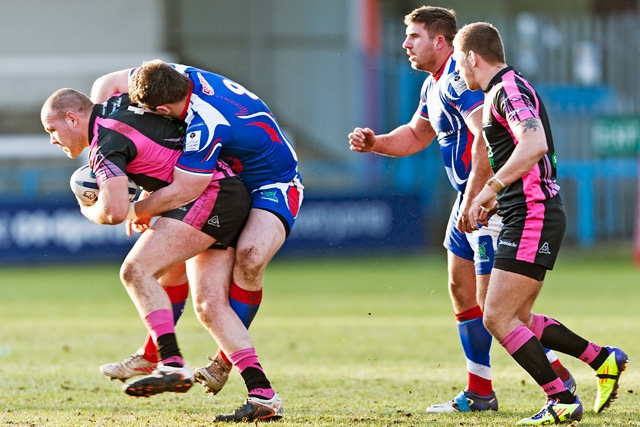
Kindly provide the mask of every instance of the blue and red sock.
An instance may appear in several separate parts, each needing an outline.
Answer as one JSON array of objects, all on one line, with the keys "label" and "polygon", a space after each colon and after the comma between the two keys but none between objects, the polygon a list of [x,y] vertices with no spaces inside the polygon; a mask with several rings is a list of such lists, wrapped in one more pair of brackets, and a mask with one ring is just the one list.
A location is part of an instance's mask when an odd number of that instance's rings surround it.
[{"label": "blue and red sock", "polygon": [[261,304],[263,293],[262,289],[255,291],[244,290],[232,281],[229,292],[229,301],[231,306],[247,329],[248,329],[256,315]]},{"label": "blue and red sock", "polygon": [[468,379],[467,391],[480,396],[489,396],[493,391],[492,384],[490,360],[490,351],[492,340],[492,336],[483,325],[482,312],[479,306],[475,307],[455,315],[457,322],[459,335],[467,363]]}]

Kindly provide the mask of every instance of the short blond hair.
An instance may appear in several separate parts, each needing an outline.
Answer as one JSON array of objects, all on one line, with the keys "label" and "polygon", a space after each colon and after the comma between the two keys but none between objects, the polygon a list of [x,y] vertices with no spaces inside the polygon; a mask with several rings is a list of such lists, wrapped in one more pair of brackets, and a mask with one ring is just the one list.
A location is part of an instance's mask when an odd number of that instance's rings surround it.
[{"label": "short blond hair", "polygon": [[64,88],[56,91],[46,100],[43,106],[43,110],[48,110],[49,115],[54,118],[62,118],[69,110],[79,114],[85,114],[90,112],[94,105],[93,103],[87,95],[74,89],[68,88]]}]

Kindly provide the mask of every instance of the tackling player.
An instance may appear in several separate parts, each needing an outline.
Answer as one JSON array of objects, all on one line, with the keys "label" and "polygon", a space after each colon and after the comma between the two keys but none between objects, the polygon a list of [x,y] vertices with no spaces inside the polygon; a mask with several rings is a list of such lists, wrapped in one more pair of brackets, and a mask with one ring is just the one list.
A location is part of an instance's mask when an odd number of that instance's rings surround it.
[{"label": "tackling player", "polygon": [[[238,240],[230,299],[244,324],[249,327],[261,303],[263,274],[269,262],[281,247],[293,226],[303,199],[303,190],[296,153],[269,109],[257,96],[229,78],[193,67],[154,60],[143,63],[141,67],[113,72],[98,79],[93,86],[91,98],[98,103],[109,94],[128,91],[132,100],[160,114],[183,121],[187,125],[184,151],[176,166],[177,178],[169,185],[136,204],[135,214],[140,217],[155,216],[167,206],[177,207],[196,195],[209,179],[218,158],[223,159],[236,172],[251,194],[251,211]],[[195,378],[209,391],[216,393],[223,387],[230,365],[239,363],[238,358],[246,356],[219,352],[209,365],[195,370]],[[271,393],[265,393],[242,405],[234,413],[218,416],[220,420],[232,421],[245,420],[258,405],[273,405]]]},{"label": "tackling player", "polygon": [[[483,325],[482,303],[488,285],[502,220],[496,214],[481,228],[466,222],[467,204],[477,193],[492,173],[488,163],[479,165],[471,154],[474,141],[484,147],[482,132],[482,115],[483,95],[481,91],[470,91],[455,69],[456,64],[452,56],[452,42],[458,28],[454,10],[438,7],[424,6],[414,10],[405,17],[406,35],[403,45],[409,57],[412,68],[429,73],[422,86],[418,108],[410,122],[385,135],[377,135],[369,128],[357,128],[348,135],[351,151],[372,152],[392,156],[409,156],[425,148],[437,137],[446,171],[451,184],[458,194],[449,218],[444,244],[448,254],[448,287],[458,327],[458,332],[466,359],[468,375],[467,387],[449,402],[428,406],[427,412],[457,412],[498,410],[498,402],[492,386],[490,362],[491,336]],[[552,351],[547,355],[569,386],[575,388],[575,382]],[[460,232],[457,228],[473,233]]]},{"label": "tackling player", "polygon": [[[156,279],[167,271],[185,262],[192,288],[198,317],[222,349],[231,354],[241,355],[236,365],[245,380],[251,400],[257,395],[271,394],[270,405],[250,405],[252,419],[279,419],[283,413],[281,400],[273,390],[257,358],[251,338],[245,326],[229,304],[229,288],[235,255],[232,248],[249,213],[250,197],[245,186],[223,161],[217,160],[207,184],[200,195],[186,202],[184,206],[165,212],[136,242],[121,267],[121,278],[157,346],[161,362],[151,375],[125,385],[125,392],[135,396],[146,396],[167,391],[186,392],[193,383],[193,375],[182,359],[175,336],[174,319],[168,299]],[[175,165],[182,154],[184,133],[179,122],[146,111],[141,107],[130,103],[127,95],[114,96],[102,105],[94,105],[86,95],[71,89],[63,89],[54,93],[43,105],[41,116],[45,129],[51,136],[51,143],[62,147],[69,157],[77,157],[86,147],[90,147],[90,164],[96,175],[100,190],[98,201],[92,206],[81,206],[82,213],[93,222],[116,225],[128,218],[134,206],[129,204],[127,182],[129,177],[146,190],[154,192],[169,186],[176,176]]]}]

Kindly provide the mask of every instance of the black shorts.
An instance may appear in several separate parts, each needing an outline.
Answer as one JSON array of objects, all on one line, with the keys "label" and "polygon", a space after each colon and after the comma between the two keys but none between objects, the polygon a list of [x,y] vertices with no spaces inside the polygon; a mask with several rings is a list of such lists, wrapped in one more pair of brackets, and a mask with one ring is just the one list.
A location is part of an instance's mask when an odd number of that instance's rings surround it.
[{"label": "black shorts", "polygon": [[495,268],[511,271],[530,277],[539,278],[541,270],[535,267],[527,266],[527,264],[533,264],[547,270],[552,270],[558,255],[566,228],[566,213],[560,196],[557,195],[552,199],[539,202],[535,202],[511,209],[503,215],[503,226],[498,243],[498,248],[495,255]]},{"label": "black shorts", "polygon": [[245,186],[238,177],[229,177],[212,182],[198,199],[182,207],[163,213],[163,217],[176,219],[186,223],[214,238],[216,241],[211,248],[218,249],[224,249],[236,246],[239,235],[247,219],[251,205],[251,198]]}]

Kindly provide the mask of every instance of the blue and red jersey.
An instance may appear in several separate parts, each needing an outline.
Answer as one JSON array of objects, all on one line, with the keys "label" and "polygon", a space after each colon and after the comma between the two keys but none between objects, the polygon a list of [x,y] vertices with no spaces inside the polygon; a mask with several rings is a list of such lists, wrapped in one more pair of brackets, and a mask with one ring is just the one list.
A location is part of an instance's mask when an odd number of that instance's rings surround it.
[{"label": "blue and red jersey", "polygon": [[176,167],[188,173],[199,174],[210,174],[215,170],[218,157],[226,162],[241,179],[250,191],[270,184],[290,182],[299,176],[297,157],[293,147],[284,134],[275,118],[267,106],[260,98],[237,83],[223,76],[196,68],[177,64],[171,64],[174,68],[187,76],[191,82],[191,90],[186,111],[182,119],[186,125],[184,152],[178,162]]},{"label": "blue and red jersey", "polygon": [[447,60],[435,75],[429,75],[423,83],[418,111],[421,117],[429,121],[436,134],[447,175],[454,189],[463,194],[471,169],[471,150],[474,137],[464,120],[483,107],[484,96],[481,90],[473,91],[468,89],[466,83],[455,70],[456,63],[450,55]]}]

